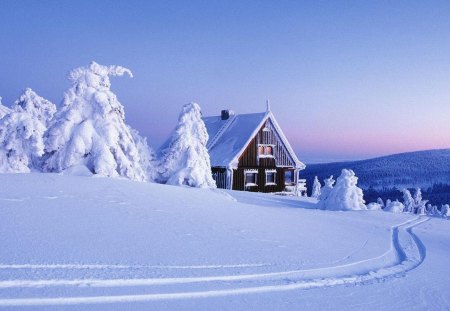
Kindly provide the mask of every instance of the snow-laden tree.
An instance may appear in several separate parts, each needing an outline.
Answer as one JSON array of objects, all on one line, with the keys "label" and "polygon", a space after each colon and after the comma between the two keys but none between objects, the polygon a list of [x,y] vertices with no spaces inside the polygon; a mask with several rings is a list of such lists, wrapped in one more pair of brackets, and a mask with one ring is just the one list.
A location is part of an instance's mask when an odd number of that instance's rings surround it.
[{"label": "snow-laden tree", "polygon": [[39,96],[28,87],[13,106],[11,111],[0,120],[0,172],[7,173],[26,173],[32,169],[41,170],[41,157],[44,153],[44,134],[47,129],[47,124],[52,118],[56,110],[56,106],[49,101]]},{"label": "snow-laden tree", "polygon": [[403,213],[403,212],[405,208],[404,204],[398,201],[399,200],[393,201],[387,200],[386,205],[386,206],[384,209],[384,211],[388,212],[397,213]]},{"label": "snow-laden tree", "polygon": [[131,129],[131,133],[136,144],[137,149],[139,154],[140,164],[146,175],[149,181],[154,181],[157,176],[157,162],[155,153],[153,149],[149,147],[147,142],[147,138],[140,136],[138,131],[134,129]]},{"label": "snow-laden tree", "polygon": [[353,171],[349,169],[343,169],[340,176],[337,178],[336,185],[333,187],[328,196],[323,202],[323,208],[329,210],[367,210],[363,196],[363,192],[361,188],[357,187],[357,181],[358,179]]},{"label": "snow-laden tree", "polygon": [[201,109],[199,105],[195,103],[190,103],[183,106],[182,112],[179,117],[178,124],[171,137],[169,147],[162,151],[162,155],[159,178],[161,182],[173,185],[185,185],[193,187],[217,187],[212,177],[210,159],[206,146],[208,139],[208,135],[205,124],[201,118]]},{"label": "snow-laden tree", "polygon": [[120,76],[127,74],[132,78],[132,74],[129,69],[119,66],[103,66],[93,62],[89,66],[77,68],[71,71],[68,76],[73,85],[65,92],[61,110],[56,115],[56,120],[48,131],[47,139],[45,167],[46,170],[59,172],[74,166],[86,166],[91,172],[104,176],[122,176],[133,180],[144,181],[148,179],[141,159],[146,157],[145,146],[138,147],[136,141],[141,139],[137,133],[133,134],[132,130],[125,122],[125,115],[124,108],[110,89],[110,76]]},{"label": "snow-laden tree", "polygon": [[433,205],[429,203],[427,205],[426,211],[427,215],[434,216],[440,216],[440,212],[437,206],[438,205]]},{"label": "snow-laden tree", "polygon": [[377,200],[377,202],[383,209],[385,206],[385,205],[381,197],[380,196]]},{"label": "snow-laden tree", "polygon": [[318,199],[321,193],[321,186],[320,181],[319,181],[317,176],[316,175],[313,183],[313,187],[312,190],[311,197],[314,198]]},{"label": "snow-laden tree", "polygon": [[333,188],[335,181],[333,178],[333,175],[332,175],[328,178],[324,179],[324,185],[321,189],[321,192],[318,198],[320,202],[319,203],[323,209],[323,204],[322,204],[327,198],[329,194]]},{"label": "snow-laden tree", "polygon": [[405,208],[404,212],[411,213],[415,213],[416,207],[414,200],[409,190],[405,188],[405,189],[402,190],[403,194],[403,204]]},{"label": "snow-laden tree", "polygon": [[418,207],[417,205],[416,213],[420,215],[426,215],[427,213],[426,205],[428,201],[429,200],[421,200],[419,203]]},{"label": "snow-laden tree", "polygon": [[15,103],[16,106],[20,106],[23,110],[27,112],[34,118],[38,120],[47,127],[52,119],[57,110],[55,105],[51,102],[43,98],[38,95],[30,88],[26,88],[23,93]]},{"label": "snow-laden tree", "polygon": [[421,189],[420,188],[416,188],[416,191],[414,195],[414,204],[416,213],[419,214],[419,211],[418,211],[420,208],[420,214],[423,214],[426,209],[426,202],[427,204],[428,200],[423,200],[422,195]]},{"label": "snow-laden tree", "polygon": [[11,109],[10,109],[2,104],[2,97],[0,97],[0,119],[1,119],[6,115],[11,112]]}]

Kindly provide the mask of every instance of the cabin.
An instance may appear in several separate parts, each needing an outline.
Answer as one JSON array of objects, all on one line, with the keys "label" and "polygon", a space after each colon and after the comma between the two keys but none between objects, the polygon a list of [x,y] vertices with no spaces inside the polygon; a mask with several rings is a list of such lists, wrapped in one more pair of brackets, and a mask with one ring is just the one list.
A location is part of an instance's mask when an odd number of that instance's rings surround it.
[{"label": "cabin", "polygon": [[241,114],[236,114],[231,110],[222,110],[220,116],[203,117],[209,136],[207,147],[210,157],[213,177],[216,182],[218,188],[244,191],[261,192],[278,192],[283,193],[290,192],[296,195],[306,195],[306,180],[299,178],[299,171],[304,169],[305,165],[300,162],[282,131],[267,102],[266,111],[261,113]]}]

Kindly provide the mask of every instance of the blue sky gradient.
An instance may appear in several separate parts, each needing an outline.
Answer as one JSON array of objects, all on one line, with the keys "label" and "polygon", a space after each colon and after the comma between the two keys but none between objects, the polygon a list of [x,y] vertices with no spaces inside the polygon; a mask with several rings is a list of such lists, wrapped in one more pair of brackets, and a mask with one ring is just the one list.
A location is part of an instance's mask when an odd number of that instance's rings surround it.
[{"label": "blue sky gradient", "polygon": [[150,145],[157,149],[175,125],[182,104],[191,101],[199,102],[205,115],[217,115],[222,108],[230,108],[242,113],[265,111],[265,99],[270,99],[273,111],[301,160],[306,163],[350,159],[358,159],[405,151],[450,147],[450,2],[444,1],[18,1],[1,0],[0,5],[0,94],[5,105],[10,105],[25,87],[31,87],[40,95],[58,104],[69,84],[65,77],[70,69],[89,64],[92,60],[105,65],[116,64],[131,68],[135,78],[112,79],[113,91],[117,94],[127,113],[127,122],[148,138]]}]

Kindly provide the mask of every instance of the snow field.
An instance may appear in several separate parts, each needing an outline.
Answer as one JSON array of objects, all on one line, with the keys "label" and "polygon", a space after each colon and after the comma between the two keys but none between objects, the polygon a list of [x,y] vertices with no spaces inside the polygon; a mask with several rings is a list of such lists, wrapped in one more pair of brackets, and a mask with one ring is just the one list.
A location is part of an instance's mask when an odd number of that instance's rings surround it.
[{"label": "snow field", "polygon": [[[165,301],[163,309],[170,309],[190,301],[217,299],[225,306],[230,302],[219,297],[235,297],[240,301],[286,292],[298,296],[299,290],[329,288],[333,291],[343,285],[352,287],[356,285],[373,286],[381,282],[389,284],[399,277],[406,277],[429,256],[429,252],[416,231],[430,223],[433,227],[437,220],[430,221],[425,217],[370,211],[340,212],[315,210],[315,199],[281,197],[273,195],[167,186],[95,177],[80,177],[51,174],[29,174],[25,175],[1,175],[0,207],[0,247],[9,251],[0,253],[0,307],[31,306],[45,309],[52,306],[83,306],[95,309],[102,304],[126,304],[141,302],[144,309]],[[295,299],[296,304],[305,303]]]}]

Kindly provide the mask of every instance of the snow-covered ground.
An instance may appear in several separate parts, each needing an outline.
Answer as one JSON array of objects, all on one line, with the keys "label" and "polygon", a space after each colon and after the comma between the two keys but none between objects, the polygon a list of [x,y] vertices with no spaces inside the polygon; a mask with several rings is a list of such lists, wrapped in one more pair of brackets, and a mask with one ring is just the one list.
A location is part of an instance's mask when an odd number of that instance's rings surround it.
[{"label": "snow-covered ground", "polygon": [[446,220],[377,211],[353,211],[345,212],[316,210],[316,200],[210,189],[196,189],[115,179],[49,174],[2,174],[0,180],[0,307],[5,309],[78,310],[304,310],[308,309],[359,310],[450,310],[450,222]]}]

